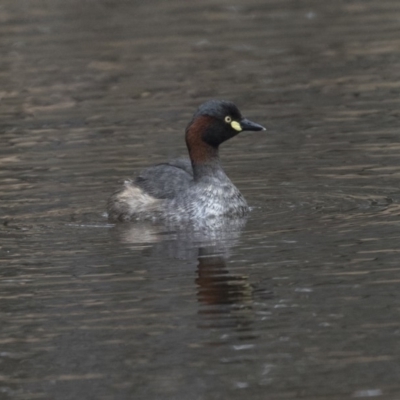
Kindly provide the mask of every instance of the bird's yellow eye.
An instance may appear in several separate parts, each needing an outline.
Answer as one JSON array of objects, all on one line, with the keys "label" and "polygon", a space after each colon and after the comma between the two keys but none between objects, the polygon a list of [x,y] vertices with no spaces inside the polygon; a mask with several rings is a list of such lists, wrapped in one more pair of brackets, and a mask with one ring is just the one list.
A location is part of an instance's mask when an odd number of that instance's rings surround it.
[{"label": "bird's yellow eye", "polygon": [[231,123],[232,119],[230,116],[226,116],[225,118],[225,122],[227,123]]}]

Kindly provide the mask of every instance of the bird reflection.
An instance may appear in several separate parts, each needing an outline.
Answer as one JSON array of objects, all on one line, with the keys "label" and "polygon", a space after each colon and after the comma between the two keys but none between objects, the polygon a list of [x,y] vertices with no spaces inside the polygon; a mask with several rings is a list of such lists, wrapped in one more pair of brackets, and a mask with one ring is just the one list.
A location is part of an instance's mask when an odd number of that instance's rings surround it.
[{"label": "bird reflection", "polygon": [[[214,248],[199,248],[197,276],[195,280],[197,287],[197,297],[200,304],[198,313],[201,317],[198,327],[203,329],[230,328],[243,334],[249,335],[253,321],[252,302],[252,287],[249,282],[248,276],[243,274],[234,274],[229,271],[225,257],[222,255],[215,254]],[[215,341],[214,345],[219,343]]]},{"label": "bird reflection", "polygon": [[197,286],[197,300],[199,304],[198,314],[200,318],[197,326],[202,329],[229,328],[237,332],[241,336],[248,338],[254,336],[251,332],[254,316],[252,307],[254,287],[250,284],[248,275],[241,273],[234,273],[230,271],[228,262],[231,248],[237,245],[246,219],[231,221],[227,225],[217,230],[204,227],[193,229],[193,227],[156,227],[155,225],[125,224],[118,226],[119,235],[123,242],[132,244],[137,249],[142,245],[146,252],[159,257],[175,258],[191,260],[197,260],[197,269],[194,281]]},{"label": "bird reflection", "polygon": [[251,288],[246,275],[231,274],[227,267],[225,258],[221,255],[213,254],[213,249],[207,248],[200,248],[198,260],[199,262],[197,271],[198,275],[195,281],[198,286],[198,298],[200,303],[211,305],[217,305],[243,303],[251,303]]}]

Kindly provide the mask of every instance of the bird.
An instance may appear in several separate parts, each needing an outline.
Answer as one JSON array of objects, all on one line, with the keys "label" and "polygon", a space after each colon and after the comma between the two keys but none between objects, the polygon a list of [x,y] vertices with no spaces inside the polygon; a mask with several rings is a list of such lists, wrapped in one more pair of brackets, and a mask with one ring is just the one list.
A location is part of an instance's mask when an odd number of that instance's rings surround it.
[{"label": "bird", "polygon": [[243,117],[236,105],[230,101],[218,100],[210,100],[200,105],[194,114],[185,131],[185,137],[189,158],[179,158],[151,166],[141,171],[135,179],[125,181],[122,187],[112,194],[107,203],[107,213],[110,221],[121,222],[146,220],[155,221],[170,221],[178,223],[185,221],[206,221],[224,218],[232,219],[244,217],[249,213],[249,207],[244,197],[228,177],[222,168],[219,156],[219,146],[226,141],[234,137],[243,131],[265,131],[266,128]]}]

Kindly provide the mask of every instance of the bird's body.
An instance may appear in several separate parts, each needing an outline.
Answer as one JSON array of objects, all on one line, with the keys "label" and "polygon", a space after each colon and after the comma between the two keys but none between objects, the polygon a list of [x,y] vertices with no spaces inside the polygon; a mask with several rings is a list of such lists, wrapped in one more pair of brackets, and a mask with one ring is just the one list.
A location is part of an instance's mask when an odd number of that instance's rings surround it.
[{"label": "bird's body", "polygon": [[221,143],[236,135],[242,130],[264,130],[265,128],[243,118],[234,104],[229,102],[212,100],[201,106],[186,129],[186,141],[189,152],[190,159],[181,158],[144,169],[135,180],[125,182],[122,188],[111,196],[108,202],[108,212],[110,220],[119,221],[126,221],[138,219],[163,220],[178,222],[190,220],[207,220],[222,217],[242,217],[248,213],[248,207],[247,202],[222,169],[218,154],[218,148]]}]

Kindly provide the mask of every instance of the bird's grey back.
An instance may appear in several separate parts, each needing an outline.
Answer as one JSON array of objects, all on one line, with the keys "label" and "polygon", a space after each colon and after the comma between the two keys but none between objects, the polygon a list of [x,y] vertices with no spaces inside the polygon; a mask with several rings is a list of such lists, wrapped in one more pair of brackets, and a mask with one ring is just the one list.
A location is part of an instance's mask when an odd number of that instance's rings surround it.
[{"label": "bird's grey back", "polygon": [[159,199],[172,199],[190,187],[193,182],[193,171],[190,159],[186,158],[178,158],[165,163],[155,165],[141,171],[139,175],[134,182],[135,186],[139,187],[148,194]]}]

